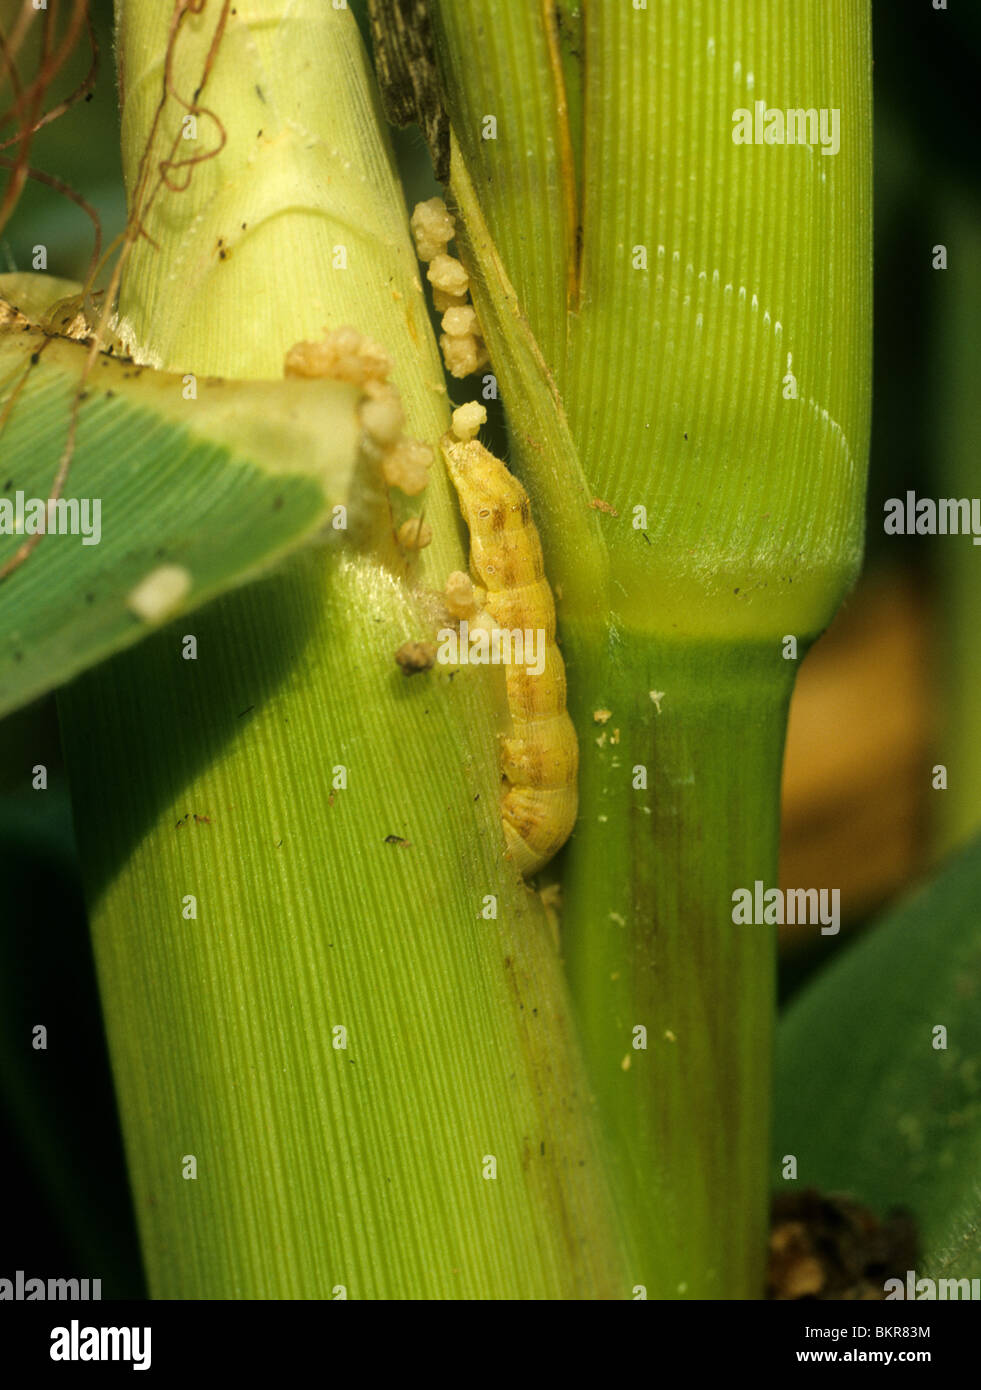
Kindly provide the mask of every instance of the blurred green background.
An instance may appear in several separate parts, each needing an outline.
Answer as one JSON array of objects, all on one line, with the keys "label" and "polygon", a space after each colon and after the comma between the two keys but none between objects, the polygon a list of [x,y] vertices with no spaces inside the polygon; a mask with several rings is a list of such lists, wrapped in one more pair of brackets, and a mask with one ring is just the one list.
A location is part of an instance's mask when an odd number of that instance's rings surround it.
[{"label": "blurred green background", "polygon": [[[981,743],[977,731],[981,613],[981,554],[965,537],[886,537],[882,527],[884,499],[912,491],[929,497],[976,495],[981,422],[978,339],[981,328],[981,236],[974,107],[981,48],[981,7],[953,6],[946,14],[922,5],[875,0],[874,13],[876,140],[875,390],[865,573],[833,626],[804,664],[792,712],[785,780],[782,878],[790,886],[839,885],[848,933],[857,933],[981,826]],[[0,1274],[102,1277],[104,1297],[143,1296],[143,1284],[91,961],[54,702],[50,698],[0,723],[0,866],[4,882],[0,969],[0,1137],[8,1211],[0,1241]],[[97,210],[107,246],[124,226],[109,5],[92,4],[101,53],[95,96],[37,135],[31,163],[70,182]],[[50,274],[83,279],[92,249],[92,229],[76,206],[42,185],[29,184],[0,241],[0,270],[30,270],[34,246],[46,245]],[[841,947],[842,939],[795,938],[791,929],[782,940],[781,985],[785,1004]],[[396,136],[410,202],[433,191],[427,153],[417,130]],[[81,51],[54,90],[62,96],[83,76],[89,57]],[[38,1022],[49,1028],[48,1050],[36,1053],[24,1041]],[[930,772],[936,763],[948,769],[948,790],[933,791]],[[0,19],[7,34],[20,1],[0,0]],[[31,790],[32,767],[48,768],[48,790]],[[933,270],[933,247],[947,246],[948,270]]]}]

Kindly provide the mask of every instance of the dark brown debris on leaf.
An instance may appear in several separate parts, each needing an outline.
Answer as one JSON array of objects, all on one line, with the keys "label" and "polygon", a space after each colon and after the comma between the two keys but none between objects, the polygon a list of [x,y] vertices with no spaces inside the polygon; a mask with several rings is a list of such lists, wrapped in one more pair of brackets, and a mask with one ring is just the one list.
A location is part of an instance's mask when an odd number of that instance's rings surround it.
[{"label": "dark brown debris on leaf", "polygon": [[398,128],[414,123],[419,126],[429,146],[437,181],[445,184],[449,180],[450,130],[440,84],[428,0],[369,0],[368,8],[378,80],[387,117]]},{"label": "dark brown debris on leaf", "polygon": [[773,1200],[766,1297],[775,1300],[840,1300],[883,1301],[885,1280],[905,1276],[905,1271],[916,1267],[917,1241],[912,1217],[898,1210],[881,1220],[865,1207],[847,1197],[822,1194],[813,1188],[781,1196]]},{"label": "dark brown debris on leaf", "polygon": [[395,659],[405,676],[409,676],[432,668],[436,658],[436,648],[432,643],[426,642],[411,641],[404,644],[395,654]]}]

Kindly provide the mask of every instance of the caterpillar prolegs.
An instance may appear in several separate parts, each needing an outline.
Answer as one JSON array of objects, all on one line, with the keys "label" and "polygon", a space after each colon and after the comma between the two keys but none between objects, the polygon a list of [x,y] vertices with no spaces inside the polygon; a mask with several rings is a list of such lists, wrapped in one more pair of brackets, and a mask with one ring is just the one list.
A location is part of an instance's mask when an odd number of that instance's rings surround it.
[{"label": "caterpillar prolegs", "polygon": [[535,874],[562,847],[571,832],[577,815],[578,746],[574,727],[566,709],[565,666],[555,640],[555,605],[544,571],[542,549],[525,490],[504,464],[473,438],[459,438],[459,431],[445,435],[440,446],[470,533],[472,569],[486,590],[482,611],[501,635],[535,632],[545,656],[533,666],[525,660],[515,661],[511,641],[503,642],[507,700],[511,730],[501,738],[501,768],[504,785],[501,813],[508,856],[525,878]]}]

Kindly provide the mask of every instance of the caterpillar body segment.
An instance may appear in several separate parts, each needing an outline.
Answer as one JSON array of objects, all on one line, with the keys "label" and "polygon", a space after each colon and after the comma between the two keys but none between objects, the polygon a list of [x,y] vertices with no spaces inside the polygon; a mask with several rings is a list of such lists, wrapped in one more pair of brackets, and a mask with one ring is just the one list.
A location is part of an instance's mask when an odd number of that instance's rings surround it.
[{"label": "caterpillar body segment", "polygon": [[506,692],[511,728],[501,739],[501,763],[504,788],[500,809],[508,856],[525,878],[534,875],[557,853],[571,833],[577,814],[578,746],[574,727],[566,709],[565,666],[555,640],[556,628],[554,599],[545,575],[542,551],[526,491],[504,464],[473,438],[462,440],[451,433],[443,437],[441,448],[470,533],[472,570],[486,590],[483,613],[500,632],[536,633],[544,653],[540,671],[526,660],[513,659],[511,646],[504,643]]},{"label": "caterpillar body segment", "polygon": [[570,834],[576,818],[577,798],[575,788],[551,789],[512,787],[506,791],[502,799],[502,821],[508,856],[523,877],[532,877],[558,852]]}]

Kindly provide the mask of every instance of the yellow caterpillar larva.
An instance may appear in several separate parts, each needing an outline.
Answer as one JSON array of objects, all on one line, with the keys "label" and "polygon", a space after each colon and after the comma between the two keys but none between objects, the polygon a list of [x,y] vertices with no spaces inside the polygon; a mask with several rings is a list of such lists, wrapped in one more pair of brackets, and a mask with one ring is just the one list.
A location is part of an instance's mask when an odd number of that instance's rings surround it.
[{"label": "yellow caterpillar larva", "polygon": [[524,662],[509,661],[504,668],[511,729],[502,739],[502,776],[505,784],[501,807],[504,834],[509,857],[525,878],[535,873],[562,847],[572,830],[577,814],[578,747],[574,727],[566,710],[565,666],[555,641],[555,609],[552,593],[544,574],[542,550],[526,492],[507,467],[476,440],[449,433],[440,443],[471,536],[471,568],[487,591],[483,609],[497,629],[539,633],[545,656],[539,674]]}]

